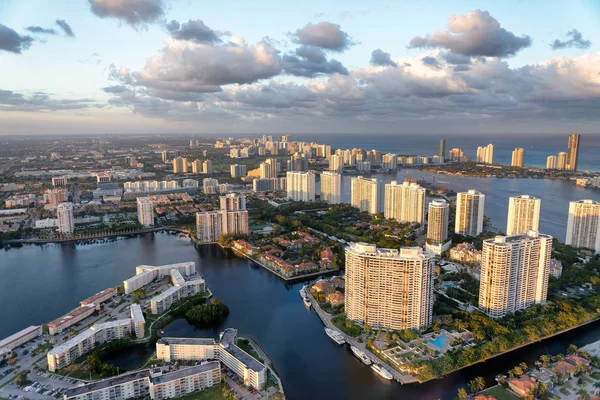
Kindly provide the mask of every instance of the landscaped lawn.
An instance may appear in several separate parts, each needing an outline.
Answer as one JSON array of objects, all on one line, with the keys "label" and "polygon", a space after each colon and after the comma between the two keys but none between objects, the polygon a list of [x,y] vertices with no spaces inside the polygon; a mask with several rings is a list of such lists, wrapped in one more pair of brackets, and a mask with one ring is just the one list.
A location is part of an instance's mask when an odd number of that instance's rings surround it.
[{"label": "landscaped lawn", "polygon": [[336,316],[331,320],[334,325],[344,333],[352,337],[356,337],[360,335],[362,333],[362,329],[360,326],[356,325],[353,324],[351,328],[347,328],[346,325],[346,319],[342,316]]},{"label": "landscaped lawn", "polygon": [[246,339],[238,339],[237,342],[237,346],[241,348],[244,351],[259,361],[264,364],[264,360],[258,356],[257,352],[254,349],[249,343]]},{"label": "landscaped lawn", "polygon": [[490,388],[484,391],[483,393],[490,395],[494,397],[498,400],[519,400],[519,398],[500,386],[501,385],[497,385],[495,386]]}]

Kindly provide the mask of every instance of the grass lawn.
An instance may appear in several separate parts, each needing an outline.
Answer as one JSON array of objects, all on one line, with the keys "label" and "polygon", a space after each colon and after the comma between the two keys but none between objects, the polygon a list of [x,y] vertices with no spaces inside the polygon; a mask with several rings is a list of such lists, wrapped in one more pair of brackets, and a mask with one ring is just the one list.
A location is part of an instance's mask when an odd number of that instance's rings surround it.
[{"label": "grass lawn", "polygon": [[211,387],[203,390],[199,392],[195,392],[181,397],[174,398],[173,400],[226,400],[227,398],[221,393],[221,389],[220,385],[216,385],[218,386]]},{"label": "grass lawn", "polygon": [[484,391],[483,393],[490,395],[494,397],[498,400],[519,400],[519,398],[507,390],[498,385],[495,386],[490,388]]},{"label": "grass lawn", "polygon": [[246,339],[238,339],[237,342],[237,346],[241,348],[244,351],[259,361],[264,364],[264,360],[258,356],[257,352],[254,349],[249,343]]},{"label": "grass lawn", "polygon": [[336,316],[331,320],[334,325],[344,333],[352,337],[356,337],[360,335],[362,333],[362,329],[360,326],[356,325],[353,324],[351,328],[347,328],[346,325],[346,319],[342,316]]}]

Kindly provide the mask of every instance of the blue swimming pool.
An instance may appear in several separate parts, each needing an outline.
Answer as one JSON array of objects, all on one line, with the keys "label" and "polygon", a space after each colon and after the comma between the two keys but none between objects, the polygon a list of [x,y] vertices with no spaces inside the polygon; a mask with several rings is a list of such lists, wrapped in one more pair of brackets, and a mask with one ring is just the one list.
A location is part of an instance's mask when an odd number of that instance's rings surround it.
[{"label": "blue swimming pool", "polygon": [[442,336],[439,336],[435,339],[429,340],[429,342],[440,349],[443,349],[446,344],[448,341],[448,339]]}]

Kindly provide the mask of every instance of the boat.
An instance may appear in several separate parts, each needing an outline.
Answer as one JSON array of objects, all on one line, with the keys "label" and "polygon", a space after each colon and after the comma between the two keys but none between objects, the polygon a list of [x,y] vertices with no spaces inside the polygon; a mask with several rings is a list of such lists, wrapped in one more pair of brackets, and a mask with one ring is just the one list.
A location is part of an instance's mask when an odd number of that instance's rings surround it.
[{"label": "boat", "polygon": [[371,367],[372,370],[381,377],[387,380],[392,380],[393,376],[389,371],[378,364],[373,364]]},{"label": "boat", "polygon": [[301,297],[305,298],[307,296],[307,292],[306,290],[307,286],[303,286],[300,290],[299,292]]},{"label": "boat", "polygon": [[303,301],[305,306],[308,308],[310,308],[312,304],[311,303],[308,297],[303,297]]},{"label": "boat", "polygon": [[364,364],[369,365],[372,363],[370,359],[367,355],[366,353],[354,346],[351,346],[351,349],[355,356],[361,360]]},{"label": "boat", "polygon": [[325,328],[326,333],[336,344],[341,345],[345,343],[345,340],[342,334],[337,331],[334,330],[329,328]]}]

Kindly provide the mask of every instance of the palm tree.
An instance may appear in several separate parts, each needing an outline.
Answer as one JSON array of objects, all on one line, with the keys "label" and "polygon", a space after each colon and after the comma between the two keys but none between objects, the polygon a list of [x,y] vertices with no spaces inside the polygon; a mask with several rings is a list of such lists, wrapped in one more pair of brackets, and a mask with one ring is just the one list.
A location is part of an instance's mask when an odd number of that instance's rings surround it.
[{"label": "palm tree", "polygon": [[468,397],[468,395],[465,389],[461,387],[461,388],[458,389],[457,395],[457,399],[462,400],[466,400]]},{"label": "palm tree", "polygon": [[471,390],[471,393],[474,394],[484,389],[485,387],[485,380],[480,375],[469,382],[469,386]]}]

